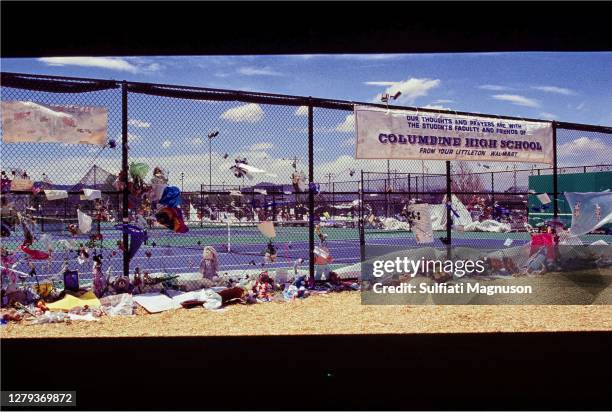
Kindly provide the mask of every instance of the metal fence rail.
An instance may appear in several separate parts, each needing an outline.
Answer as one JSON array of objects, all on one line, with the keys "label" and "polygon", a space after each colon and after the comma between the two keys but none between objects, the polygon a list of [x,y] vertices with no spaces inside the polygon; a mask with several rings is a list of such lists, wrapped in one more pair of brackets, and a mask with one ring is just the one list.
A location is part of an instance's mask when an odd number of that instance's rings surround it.
[{"label": "metal fence rail", "polygon": [[[197,272],[204,246],[213,246],[221,256],[221,273],[260,268],[268,241],[257,231],[256,222],[272,220],[278,233],[274,241],[278,260],[264,265],[271,268],[292,267],[296,259],[303,258],[311,276],[316,272],[314,249],[318,245],[319,223],[328,237],[327,243],[338,265],[358,263],[367,244],[383,241],[387,244],[409,245],[409,232],[384,232],[385,219],[403,220],[402,212],[413,199],[437,205],[454,195],[465,205],[480,204],[485,216],[512,224],[515,230],[522,230],[532,214],[557,216],[568,212],[562,195],[574,174],[610,172],[612,128],[553,121],[555,156],[553,167],[515,163],[440,162],[413,160],[367,161],[354,159],[354,104],[384,107],[376,104],[296,96],[171,85],[10,73],[2,73],[2,101],[26,101],[58,105],[102,106],[108,109],[108,143],[104,148],[54,143],[2,144],[2,169],[10,175],[25,173],[37,182],[46,174],[54,188],[67,190],[71,196],[62,200],[46,200],[45,194],[11,189],[2,193],[3,211],[9,204],[38,220],[40,233],[71,238],[61,226],[76,219],[78,209],[97,219],[91,235],[74,237],[77,245],[89,243],[114,271],[128,276],[136,271]],[[180,203],[188,233],[179,233],[155,224],[158,207],[147,192],[134,187],[132,172],[140,167],[147,168],[143,184],[150,185],[154,168],[163,173],[169,185],[181,188]],[[148,240],[134,257],[129,258],[130,237],[115,226],[122,223],[138,223],[147,229]],[[450,246],[458,239],[480,242],[478,234],[460,233],[451,224],[447,211],[447,225],[439,236]],[[547,192],[553,201],[550,210],[534,212],[534,195]],[[102,200],[80,201],[83,187],[102,189]],[[233,169],[239,159],[260,170],[242,176]],[[39,266],[39,274],[54,275],[60,268],[61,261]],[[17,224],[14,236],[3,239],[8,248],[16,247],[21,233]],[[482,117],[511,120],[541,120],[478,114]],[[534,193],[528,189],[536,182],[545,189]],[[450,113],[445,111],[419,108],[419,112]],[[416,109],[390,105],[390,109]]]}]

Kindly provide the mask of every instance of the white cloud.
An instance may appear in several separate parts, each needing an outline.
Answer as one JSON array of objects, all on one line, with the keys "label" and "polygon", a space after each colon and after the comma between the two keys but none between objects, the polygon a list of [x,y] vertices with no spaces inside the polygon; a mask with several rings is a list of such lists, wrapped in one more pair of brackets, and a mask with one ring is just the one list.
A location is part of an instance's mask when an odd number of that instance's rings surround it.
[{"label": "white cloud", "polygon": [[[398,98],[397,103],[411,103],[419,97],[426,96],[431,89],[438,87],[440,84],[440,79],[412,78],[407,80],[396,83],[386,89],[384,93],[387,93],[393,95],[399,91],[402,95]],[[373,101],[379,103],[382,96],[382,93],[377,95]]]},{"label": "white cloud", "polygon": [[222,72],[218,72],[214,74],[215,77],[224,78],[229,77],[229,74],[227,73]]},{"label": "white cloud", "polygon": [[384,81],[367,81],[369,82],[364,82],[365,85],[378,86],[392,86],[396,84],[398,82]]},{"label": "white cloud", "polygon": [[74,66],[103,68],[112,70],[123,71],[134,73],[141,71],[141,69],[124,59],[119,58],[101,57],[45,57],[37,59],[50,66],[65,66],[69,65]]},{"label": "white cloud", "polygon": [[341,146],[344,147],[354,146],[355,144],[355,138],[353,137],[347,139],[342,142]]},{"label": "white cloud", "polygon": [[497,85],[484,84],[486,85],[482,85],[478,86],[479,89],[495,91],[502,91],[513,90],[509,87]]},{"label": "white cloud", "polygon": [[255,160],[259,161],[263,160],[267,160],[271,159],[270,155],[267,152],[263,151],[253,151],[251,150],[246,154],[247,160]]},{"label": "white cloud", "polygon": [[136,119],[129,119],[127,124],[138,128],[149,128],[151,124],[148,122]]},{"label": "white cloud", "polygon": [[259,143],[253,144],[247,148],[252,151],[259,151],[271,149],[275,146],[270,142],[263,142]]},{"label": "white cloud", "polygon": [[424,109],[428,109],[441,110],[453,110],[449,108],[441,105],[429,104],[421,107]]},{"label": "white cloud", "polygon": [[542,112],[538,114],[542,118],[548,120],[553,120],[558,118],[558,116],[552,113],[546,112]]},{"label": "white cloud", "polygon": [[355,128],[355,116],[354,114],[350,114],[346,116],[344,121],[336,126],[334,130],[340,132],[345,132],[347,133],[354,132]]},{"label": "white cloud", "polygon": [[564,95],[576,95],[577,93],[571,89],[554,86],[535,86],[531,88],[533,89],[549,93],[552,93]]},{"label": "white cloud", "polygon": [[190,140],[191,144],[195,146],[200,145],[203,143],[203,139],[199,137],[195,137]]},{"label": "white cloud", "polygon": [[435,100],[432,104],[439,104],[448,103],[452,103],[455,101],[448,99],[437,99],[439,100]]},{"label": "white cloud", "polygon": [[576,108],[576,110],[580,110],[579,111],[584,109],[585,107],[585,102],[581,102]]},{"label": "white cloud", "polygon": [[164,148],[168,148],[172,145],[172,141],[170,140],[166,140],[162,143],[162,147]]},{"label": "white cloud", "polygon": [[255,67],[242,67],[236,71],[240,74],[248,76],[282,76],[283,74],[277,71],[276,71],[269,67],[263,67],[259,68]]},{"label": "white cloud", "polygon": [[569,142],[559,145],[558,149],[559,163],[563,165],[575,165],[600,164],[608,162],[612,155],[612,146],[601,139],[585,137],[583,136]]},{"label": "white cloud", "polygon": [[259,104],[254,103],[250,103],[244,105],[233,108],[226,111],[221,115],[221,118],[227,120],[235,122],[241,122],[254,123],[258,122],[264,118],[264,112]]},{"label": "white cloud", "polygon": [[145,70],[147,71],[154,72],[158,71],[162,69],[162,66],[158,63],[153,63],[146,66],[145,65]]},{"label": "white cloud", "polygon": [[522,96],[518,95],[506,94],[501,94],[499,95],[493,95],[492,97],[497,100],[503,101],[507,101],[513,104],[521,106],[532,107],[540,107],[540,104],[536,100]]},{"label": "white cloud", "polygon": [[302,116],[307,117],[308,115],[308,107],[306,106],[300,106],[295,112],[294,114],[297,116]]},{"label": "white cloud", "polygon": [[[133,143],[134,143],[138,142],[142,140],[142,138],[140,135],[131,133],[128,132],[128,142]],[[120,133],[118,134],[117,135],[117,141],[118,145],[121,144],[122,138],[122,134]]]}]

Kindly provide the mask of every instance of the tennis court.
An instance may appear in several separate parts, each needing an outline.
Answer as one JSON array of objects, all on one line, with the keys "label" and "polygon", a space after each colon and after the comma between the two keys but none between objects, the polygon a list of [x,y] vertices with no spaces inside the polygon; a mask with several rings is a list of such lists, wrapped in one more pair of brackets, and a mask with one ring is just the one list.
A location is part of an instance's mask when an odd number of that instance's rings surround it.
[{"label": "tennis court", "polygon": [[[155,273],[159,272],[171,274],[197,272],[202,258],[203,246],[213,246],[218,252],[220,274],[262,269],[293,268],[296,259],[303,258],[302,268],[309,268],[309,234],[308,221],[280,222],[275,223],[276,237],[272,240],[277,252],[277,261],[264,264],[264,256],[269,240],[261,234],[257,226],[259,222],[235,222],[231,223],[191,222],[189,232],[180,235],[168,236],[168,229],[157,227],[147,229],[148,240],[136,253],[129,264],[132,269],[138,267],[143,272]],[[91,260],[79,265],[76,259],[79,253],[78,246],[89,242],[89,236],[84,235],[72,237],[62,232],[45,232],[51,237],[46,239],[54,244],[61,239],[70,241],[74,247],[67,251],[64,247],[57,247],[48,261],[20,261],[14,269],[27,274],[31,269],[30,264],[35,266],[39,282],[59,274],[67,263],[70,269],[78,269],[82,280],[89,281],[92,276]],[[332,269],[360,263],[360,241],[358,228],[344,226],[338,227],[323,227],[322,231],[327,235],[326,244],[333,258]],[[452,231],[453,247],[468,247],[478,249],[497,250],[506,248],[505,242],[510,238],[512,247],[527,244],[530,240],[530,234],[526,232],[494,233]],[[365,228],[364,235],[367,245],[401,247],[409,249],[432,246],[441,249],[446,247],[442,240],[446,235],[445,231],[434,231],[434,243],[425,245],[417,243],[413,232],[404,230],[388,230]],[[94,247],[88,248],[90,253],[102,254],[104,273],[110,268],[114,276],[123,272],[123,255],[116,243],[122,239],[122,231],[115,229],[114,224],[106,222],[99,225],[103,240],[96,242]],[[18,230],[3,242],[7,248],[17,248],[24,237]],[[612,242],[612,235],[586,235],[580,238],[586,245],[601,239]],[[44,249],[43,241],[37,240],[32,246],[37,249]],[[35,278],[22,279],[27,283],[35,282]]]},{"label": "tennis court", "polygon": [[[553,162],[518,160],[422,160],[418,158],[365,158],[356,156],[356,102],[179,86],[3,73],[3,104],[13,111],[15,124],[28,126],[22,111],[48,112],[83,108],[78,116],[97,127],[89,140],[82,140],[85,128],[77,128],[78,136],[55,133],[43,141],[3,130],[3,217],[3,223],[17,215],[38,220],[31,249],[43,254],[53,248],[50,260],[35,260],[19,249],[27,240],[19,222],[3,232],[3,246],[13,255],[22,282],[33,282],[32,268],[40,281],[60,273],[66,267],[78,271],[81,279],[89,281],[92,275],[92,254],[103,254],[102,271],[110,269],[113,277],[141,272],[177,274],[198,272],[206,245],[218,251],[219,275],[271,268],[293,268],[299,258],[306,273],[321,241],[309,226],[320,222],[334,267],[356,265],[369,245],[415,248],[432,246],[418,243],[412,231],[375,226],[389,218],[415,228],[406,213],[411,203],[432,205],[433,246],[446,249],[447,206],[453,212],[450,246],[494,250],[523,245],[531,240],[525,224],[567,215],[561,192],[602,192],[609,188],[611,167],[604,151],[580,160],[562,151]],[[469,113],[454,113],[424,108],[425,119],[457,116],[493,118],[497,121],[543,123],[556,134],[544,143],[561,147],[586,140],[606,145],[612,133],[608,127]],[[116,226],[120,221],[134,223],[145,218],[148,239],[131,258],[121,249],[138,243]],[[276,260],[263,264],[269,240],[257,229],[257,221],[274,221]],[[492,232],[461,231],[459,227],[486,222],[509,229]],[[70,233],[69,224],[81,228],[77,217],[84,214],[93,221],[82,235]],[[603,239],[610,244],[610,236],[586,235],[580,238],[586,244]],[[178,211],[189,229],[186,233],[173,227]],[[89,259],[79,259],[80,244],[89,244]],[[231,216],[230,223],[218,223],[222,216]],[[386,110],[413,110],[386,106]],[[364,103],[373,109],[379,105]]]}]

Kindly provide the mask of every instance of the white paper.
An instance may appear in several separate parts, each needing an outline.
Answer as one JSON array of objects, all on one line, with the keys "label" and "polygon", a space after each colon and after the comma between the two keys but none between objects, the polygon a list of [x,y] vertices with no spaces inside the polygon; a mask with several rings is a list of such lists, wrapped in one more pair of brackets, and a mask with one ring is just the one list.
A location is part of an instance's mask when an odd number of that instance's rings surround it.
[{"label": "white paper", "polygon": [[329,256],[329,252],[317,246],[315,246],[314,250],[314,254],[324,259],[327,259]]},{"label": "white paper", "polygon": [[276,237],[276,234],[274,224],[272,221],[266,221],[259,223],[257,227],[262,235],[268,238],[272,238]]},{"label": "white paper", "polygon": [[63,190],[44,190],[47,200],[58,200],[68,198],[68,194],[67,191]]},{"label": "white paper", "polygon": [[513,244],[513,239],[508,238],[508,239],[505,240],[504,245],[504,246],[508,247]]},{"label": "white paper", "polygon": [[101,192],[100,190],[90,189],[83,189],[84,195],[81,195],[81,200],[91,200],[100,199],[101,197]]},{"label": "white paper", "polygon": [[420,244],[433,242],[433,231],[431,213],[431,209],[429,204],[412,204],[408,206],[408,212],[414,217],[411,220],[411,227],[415,234],[416,242]]},{"label": "white paper", "polygon": [[90,230],[91,232],[92,222],[93,221],[92,217],[84,213],[79,210],[77,210],[78,220],[78,225],[80,233],[88,233]]},{"label": "white paper", "polygon": [[180,303],[163,294],[159,293],[144,293],[146,294],[134,295],[133,300],[144,308],[150,313],[157,313],[181,307]]},{"label": "white paper", "polygon": [[538,199],[542,204],[546,204],[551,203],[551,200],[547,193],[543,193],[536,196]]}]

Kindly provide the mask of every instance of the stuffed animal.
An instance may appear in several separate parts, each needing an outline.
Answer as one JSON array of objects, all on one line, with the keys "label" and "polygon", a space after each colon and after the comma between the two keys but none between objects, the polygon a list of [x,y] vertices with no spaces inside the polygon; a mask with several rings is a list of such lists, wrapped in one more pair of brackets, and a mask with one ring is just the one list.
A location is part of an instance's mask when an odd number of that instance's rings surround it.
[{"label": "stuffed animal", "polygon": [[217,274],[219,266],[217,253],[215,249],[210,246],[206,246],[203,250],[203,257],[200,263],[199,270],[203,277],[212,280],[217,278]]},{"label": "stuffed animal", "polygon": [[108,279],[104,275],[102,271],[102,255],[97,255],[93,257],[93,290],[95,295],[99,298],[103,296],[107,289],[108,285]]}]

